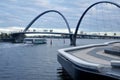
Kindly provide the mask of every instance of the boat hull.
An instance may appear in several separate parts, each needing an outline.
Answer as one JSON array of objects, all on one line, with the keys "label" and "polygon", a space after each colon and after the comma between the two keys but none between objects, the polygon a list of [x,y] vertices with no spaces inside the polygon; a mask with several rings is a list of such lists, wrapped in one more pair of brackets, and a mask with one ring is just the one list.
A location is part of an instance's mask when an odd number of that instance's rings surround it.
[{"label": "boat hull", "polygon": [[87,80],[85,79],[89,80],[87,79],[92,80],[103,80],[101,79],[108,80],[118,80],[114,78],[113,78],[109,76],[108,78],[108,76],[99,74],[99,71],[95,69],[92,69],[80,66],[75,64],[63,56],[59,54],[57,56],[58,61],[66,72],[68,73],[73,80],[85,80],[83,79]]},{"label": "boat hull", "polygon": [[47,42],[47,40],[43,38],[44,39],[40,38],[26,38],[26,40],[25,38],[23,42],[29,44],[46,44]]}]

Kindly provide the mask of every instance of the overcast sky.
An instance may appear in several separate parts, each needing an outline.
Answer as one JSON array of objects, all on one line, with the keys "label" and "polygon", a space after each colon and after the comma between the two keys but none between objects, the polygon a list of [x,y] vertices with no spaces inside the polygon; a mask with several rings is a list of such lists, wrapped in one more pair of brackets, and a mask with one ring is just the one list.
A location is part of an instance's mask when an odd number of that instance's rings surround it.
[{"label": "overcast sky", "polygon": [[[47,10],[56,10],[62,13],[67,19],[69,23],[71,28],[75,28],[80,17],[87,7],[88,7],[92,4],[99,1],[100,0],[1,0],[0,3],[0,28],[5,29],[15,27],[22,28],[26,27],[31,20],[41,13]],[[84,18],[81,24],[80,29],[80,30],[91,31],[120,31],[120,9],[115,6],[108,4],[99,4],[90,9],[89,11]],[[54,13],[48,13],[50,14],[46,14],[37,20],[32,26],[32,28],[38,28],[36,27],[42,28],[46,28],[50,29],[57,28],[66,28],[65,22],[63,20],[58,14]],[[120,0],[108,0],[106,1],[110,1],[120,4]]]}]

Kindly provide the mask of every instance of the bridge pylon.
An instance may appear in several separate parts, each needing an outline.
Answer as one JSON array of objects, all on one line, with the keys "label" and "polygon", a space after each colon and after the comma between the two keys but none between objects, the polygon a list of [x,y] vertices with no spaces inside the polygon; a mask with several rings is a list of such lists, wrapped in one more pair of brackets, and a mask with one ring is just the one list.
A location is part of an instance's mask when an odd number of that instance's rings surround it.
[{"label": "bridge pylon", "polygon": [[70,34],[70,46],[76,46],[76,39],[74,34]]},{"label": "bridge pylon", "polygon": [[22,43],[25,37],[25,34],[23,33],[12,33],[11,36],[13,40],[12,42],[15,43]]}]

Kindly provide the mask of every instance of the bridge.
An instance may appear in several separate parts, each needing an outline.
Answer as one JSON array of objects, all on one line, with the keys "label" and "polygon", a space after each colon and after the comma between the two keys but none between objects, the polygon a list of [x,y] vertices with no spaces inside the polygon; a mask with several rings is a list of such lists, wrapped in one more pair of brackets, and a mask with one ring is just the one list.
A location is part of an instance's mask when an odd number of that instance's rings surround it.
[{"label": "bridge", "polygon": [[[24,37],[24,34],[50,34],[63,35],[68,35],[66,36],[75,35],[71,33],[67,33],[53,32],[15,32],[17,33],[12,33],[12,36],[17,37],[19,36],[19,38],[15,39],[16,41],[14,42],[22,42]],[[99,35],[95,35],[91,34],[93,35],[85,34],[77,34],[77,37],[75,38],[84,39],[120,39],[120,36],[113,36]]]},{"label": "bridge", "polygon": [[54,32],[19,32],[17,33],[18,32],[12,34],[57,34],[55,35],[59,34],[57,35],[61,34],[68,35],[72,35],[72,33],[66,33]]},{"label": "bridge", "polygon": [[[84,11],[77,24],[75,31],[75,33],[72,33],[69,26],[68,22],[64,15],[59,12],[60,11],[53,10],[49,10],[44,12],[40,14],[31,21],[24,30],[23,32],[15,33],[12,34],[13,39],[14,37],[15,42],[21,42],[23,40],[24,36],[24,34],[64,34],[69,35],[70,39],[70,45],[75,46],[76,46],[76,40],[78,35],[84,37],[90,37],[88,38],[93,37],[99,37],[104,38],[102,37],[106,38],[104,37],[111,38],[118,38],[116,39],[120,38],[119,36],[107,36],[93,35],[82,35],[78,34],[78,30],[81,23],[84,17],[89,10],[93,7],[98,4],[104,3],[108,3],[117,7],[120,8],[120,6],[116,3],[108,1],[99,1],[101,2],[97,2],[91,5]],[[54,12],[58,14],[62,17],[65,22],[68,29],[68,32],[70,33],[62,33],[48,32],[27,32],[27,31],[35,21],[43,15],[47,13],[49,13],[50,12]]]}]

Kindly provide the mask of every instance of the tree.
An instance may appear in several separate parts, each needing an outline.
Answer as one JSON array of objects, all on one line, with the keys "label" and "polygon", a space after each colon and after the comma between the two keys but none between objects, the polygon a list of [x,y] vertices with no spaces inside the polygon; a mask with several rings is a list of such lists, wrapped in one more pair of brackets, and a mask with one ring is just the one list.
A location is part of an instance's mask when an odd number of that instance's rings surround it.
[{"label": "tree", "polygon": [[118,34],[114,33],[114,37],[115,36]]},{"label": "tree", "polygon": [[81,31],[80,30],[80,34],[83,34],[85,32]]},{"label": "tree", "polygon": [[50,32],[53,32],[53,30],[50,30]]},{"label": "tree", "polygon": [[105,33],[104,36],[107,36],[107,33]]},{"label": "tree", "polygon": [[34,32],[37,30],[33,29],[33,33]]}]

